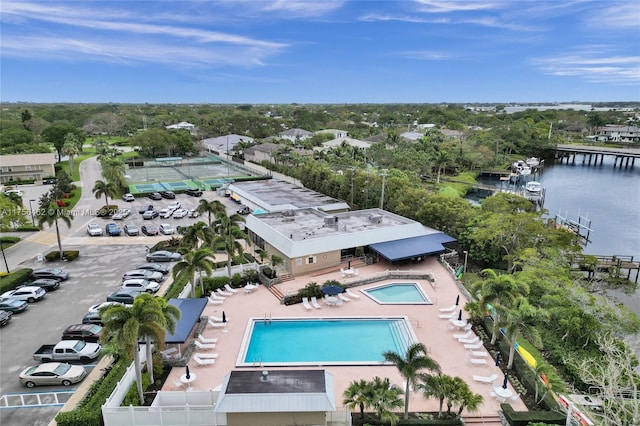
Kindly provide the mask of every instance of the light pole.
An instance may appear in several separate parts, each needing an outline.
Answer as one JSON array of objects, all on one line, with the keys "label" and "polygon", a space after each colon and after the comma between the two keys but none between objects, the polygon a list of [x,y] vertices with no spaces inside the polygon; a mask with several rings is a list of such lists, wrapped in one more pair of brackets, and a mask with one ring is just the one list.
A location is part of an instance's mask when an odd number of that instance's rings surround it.
[{"label": "light pole", "polygon": [[33,209],[31,203],[37,200],[31,199],[30,199],[29,202],[30,209],[30,213],[32,221],[32,225],[35,226],[35,223]]},{"label": "light pole", "polygon": [[467,266],[468,255],[468,251],[463,251],[463,252],[465,256],[464,262],[463,275],[466,274]]},{"label": "light pole", "polygon": [[384,200],[385,184],[385,179],[387,175],[387,170],[383,170],[381,173],[382,179],[382,187],[380,200],[379,207],[382,211],[383,207]]},{"label": "light pole", "polygon": [[4,250],[3,243],[4,242],[0,241],[0,251],[1,251],[5,266],[7,273],[11,273],[10,272],[5,254]]}]

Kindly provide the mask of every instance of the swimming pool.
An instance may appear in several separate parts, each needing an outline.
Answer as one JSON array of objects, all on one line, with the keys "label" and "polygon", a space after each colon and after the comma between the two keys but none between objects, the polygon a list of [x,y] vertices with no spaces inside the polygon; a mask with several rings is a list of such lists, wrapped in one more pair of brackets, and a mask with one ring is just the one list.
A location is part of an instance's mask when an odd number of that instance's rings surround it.
[{"label": "swimming pool", "polygon": [[266,320],[259,318],[251,318],[245,336],[237,362],[237,366],[272,365],[370,365],[385,362],[382,353],[386,351],[393,351],[404,354],[409,346],[417,341],[406,317],[394,318],[313,318],[297,319],[285,318]]},{"label": "swimming pool", "polygon": [[388,283],[362,290],[362,292],[379,304],[432,304],[430,299],[418,283]]}]

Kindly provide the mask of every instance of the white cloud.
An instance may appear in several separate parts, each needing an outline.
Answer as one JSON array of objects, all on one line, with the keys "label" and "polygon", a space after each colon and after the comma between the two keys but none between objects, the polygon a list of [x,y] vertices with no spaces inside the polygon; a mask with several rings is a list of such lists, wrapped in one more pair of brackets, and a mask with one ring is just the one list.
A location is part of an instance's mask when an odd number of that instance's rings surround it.
[{"label": "white cloud", "polygon": [[370,13],[362,16],[358,20],[367,22],[386,21],[393,21],[413,23],[424,24],[447,24],[452,22],[449,18],[426,18],[417,16],[401,15],[395,15],[374,13]]},{"label": "white cloud", "polygon": [[253,17],[267,18],[275,16],[265,15],[265,12],[275,15],[280,19],[309,18],[322,17],[340,8],[345,4],[345,0],[268,0],[222,0],[215,3],[218,5],[225,7],[229,10],[242,14],[244,18]]},{"label": "white cloud", "polygon": [[482,10],[503,9],[508,3],[504,1],[485,2],[477,1],[465,1],[457,0],[459,1],[437,0],[416,0],[420,11],[430,13],[470,12]]},{"label": "white cloud", "polygon": [[423,50],[418,51],[409,51],[399,52],[399,54],[405,57],[410,59],[427,60],[445,60],[454,58],[451,54],[435,51]]},{"label": "white cloud", "polygon": [[592,27],[614,29],[618,30],[625,29],[640,30],[640,4],[635,1],[625,1],[623,2],[600,3],[604,6],[601,8],[596,8],[587,20],[587,24]]},{"label": "white cloud", "polygon": [[631,84],[640,84],[640,56],[630,55],[607,55],[603,48],[591,47],[581,52],[553,57],[534,59],[533,63],[546,73],[561,76],[579,76],[592,83]]}]

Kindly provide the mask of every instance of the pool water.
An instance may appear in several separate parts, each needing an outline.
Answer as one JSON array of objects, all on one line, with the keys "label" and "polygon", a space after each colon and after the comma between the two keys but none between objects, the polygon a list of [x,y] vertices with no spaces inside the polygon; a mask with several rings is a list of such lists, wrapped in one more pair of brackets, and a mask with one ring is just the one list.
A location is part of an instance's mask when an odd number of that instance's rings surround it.
[{"label": "pool water", "polygon": [[384,362],[383,351],[394,351],[403,355],[407,349],[416,340],[406,318],[379,319],[375,318],[360,318],[356,319],[274,319],[270,321],[255,319],[251,322],[243,346],[247,351],[242,351],[238,360],[238,365],[341,365],[374,364]]},{"label": "pool water", "polygon": [[431,304],[431,300],[417,283],[389,283],[367,289],[361,291],[364,293],[375,301],[380,304]]}]

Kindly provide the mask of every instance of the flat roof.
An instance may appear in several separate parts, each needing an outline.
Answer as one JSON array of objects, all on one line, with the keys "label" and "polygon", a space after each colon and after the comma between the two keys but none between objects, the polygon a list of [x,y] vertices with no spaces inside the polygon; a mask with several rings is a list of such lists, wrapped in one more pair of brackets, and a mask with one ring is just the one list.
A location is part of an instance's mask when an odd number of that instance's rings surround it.
[{"label": "flat roof", "polygon": [[[260,370],[240,371],[236,370],[231,372],[226,390],[226,394],[267,393],[323,393],[326,391],[325,370],[266,370]],[[267,372],[266,376],[262,373]]]}]

